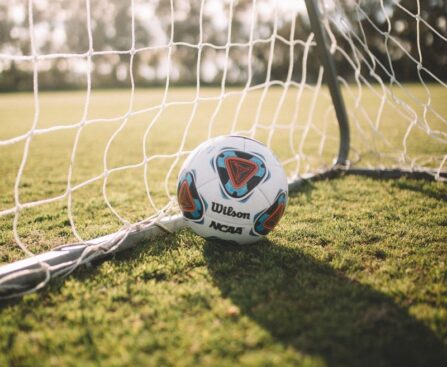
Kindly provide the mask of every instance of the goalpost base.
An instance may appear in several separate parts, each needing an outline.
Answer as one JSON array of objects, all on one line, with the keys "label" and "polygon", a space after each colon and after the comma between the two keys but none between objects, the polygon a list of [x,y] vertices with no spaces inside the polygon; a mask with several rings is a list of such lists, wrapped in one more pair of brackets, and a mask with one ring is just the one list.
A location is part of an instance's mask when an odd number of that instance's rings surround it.
[{"label": "goalpost base", "polygon": [[54,277],[67,276],[81,264],[87,264],[111,254],[134,247],[138,244],[155,238],[164,233],[174,232],[184,227],[185,223],[181,214],[164,218],[157,222],[153,221],[145,224],[134,226],[129,230],[121,230],[117,232],[81,243],[74,243],[61,246],[53,250],[0,267],[0,300],[20,296],[42,288]]}]

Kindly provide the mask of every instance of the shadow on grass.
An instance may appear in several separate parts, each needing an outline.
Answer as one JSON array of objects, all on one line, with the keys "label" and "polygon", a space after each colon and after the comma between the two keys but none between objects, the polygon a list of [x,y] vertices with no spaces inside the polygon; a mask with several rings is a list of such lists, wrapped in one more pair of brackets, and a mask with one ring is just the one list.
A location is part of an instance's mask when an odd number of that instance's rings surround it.
[{"label": "shadow on grass", "polygon": [[423,194],[437,200],[443,201],[447,201],[447,190],[445,186],[437,188],[435,188],[427,183],[426,181],[422,180],[397,180],[393,182],[393,186],[398,188],[402,190],[406,190]]},{"label": "shadow on grass", "polygon": [[[423,324],[412,317],[405,308],[398,306],[392,299],[368,286],[361,284],[297,249],[286,248],[267,241],[263,241],[255,245],[242,247],[208,241],[204,247],[204,258],[215,285],[219,287],[224,297],[230,298],[242,312],[268,331],[277,341],[302,353],[323,358],[328,366],[363,366],[409,366],[443,367],[447,365],[447,350],[438,337]],[[141,253],[147,251],[147,246],[140,246],[135,249],[116,255],[113,260],[127,264],[137,261]],[[39,303],[50,294],[61,292],[64,286],[64,279],[58,279],[31,301]],[[79,280],[93,278],[97,271],[97,262],[94,267],[81,269],[72,275]],[[160,255],[167,251],[169,241],[158,241],[150,246],[152,255]],[[20,304],[22,299],[15,299],[6,304]]]},{"label": "shadow on grass", "polygon": [[274,338],[302,353],[322,357],[329,366],[447,366],[447,352],[441,341],[424,325],[409,315],[407,310],[395,304],[392,299],[368,286],[363,285],[346,277],[326,264],[318,261],[298,250],[286,248],[265,241],[253,246],[232,248],[230,252],[228,246],[210,242],[205,245],[204,254],[211,274],[215,283],[221,290],[224,297],[229,297],[240,309],[245,314],[271,333]]}]

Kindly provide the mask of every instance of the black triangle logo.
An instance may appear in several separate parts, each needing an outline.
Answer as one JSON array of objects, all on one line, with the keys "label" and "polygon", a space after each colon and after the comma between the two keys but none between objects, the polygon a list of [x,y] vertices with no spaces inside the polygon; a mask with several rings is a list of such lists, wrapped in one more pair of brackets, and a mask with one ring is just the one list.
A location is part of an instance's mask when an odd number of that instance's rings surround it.
[{"label": "black triangle logo", "polygon": [[237,157],[229,157],[225,159],[225,163],[230,180],[232,184],[235,188],[239,188],[245,185],[257,172],[259,168],[257,164],[249,160]]}]

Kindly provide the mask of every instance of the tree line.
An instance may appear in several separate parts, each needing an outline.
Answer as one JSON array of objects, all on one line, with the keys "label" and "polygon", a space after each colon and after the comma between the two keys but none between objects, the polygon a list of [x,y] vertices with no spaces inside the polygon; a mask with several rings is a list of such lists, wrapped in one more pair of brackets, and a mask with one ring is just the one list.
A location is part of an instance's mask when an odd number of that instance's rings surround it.
[{"label": "tree line", "polygon": [[[271,80],[285,80],[290,64],[290,46],[282,40],[296,39],[307,40],[311,31],[307,14],[304,8],[299,8],[294,15],[292,2],[275,12],[270,0],[258,0],[250,61],[249,56],[253,0],[240,0],[234,3],[230,37],[228,40],[229,1],[192,1],[176,0],[172,10],[170,0],[135,1],[133,23],[130,2],[126,0],[98,0],[90,2],[90,9],[82,2],[64,0],[59,2],[43,1],[35,3],[33,9],[33,43],[31,39],[28,13],[25,5],[18,5],[12,0],[4,0],[0,5],[0,55],[31,55],[33,46],[38,55],[61,54],[61,56],[39,61],[37,65],[39,72],[39,85],[41,89],[64,89],[85,87],[87,71],[90,66],[93,87],[102,88],[129,87],[132,43],[137,51],[132,59],[132,73],[136,85],[141,87],[164,85],[168,72],[172,85],[195,85],[198,72],[203,85],[220,85],[226,68],[226,85],[247,84],[257,84],[265,81],[271,55],[273,55],[270,76]],[[371,78],[365,64],[373,65],[372,54],[375,59],[374,72],[387,81],[393,73],[398,80],[406,82],[418,81],[417,64],[422,58],[422,65],[442,80],[447,80],[447,42],[443,38],[447,37],[447,3],[443,0],[418,1],[410,0],[387,0],[383,2],[372,0],[362,0],[360,11],[351,1],[339,0],[337,7],[327,9],[327,15],[332,21],[332,33],[327,35],[353,60],[362,59],[366,62],[359,68],[366,78]],[[0,56],[0,91],[32,90],[33,63],[29,61],[13,61]],[[311,84],[318,76],[319,60],[313,46],[307,57],[307,75],[302,75],[304,45],[298,44],[294,47],[292,79],[298,81],[305,77]],[[337,51],[334,55],[338,73],[348,81],[353,81],[356,76],[353,69],[341,52]],[[275,16],[277,20],[277,35],[273,49],[268,41],[274,30]],[[85,55],[91,47],[95,52],[89,67]],[[420,21],[418,30],[416,16],[417,12],[432,28]],[[296,16],[294,32],[291,36],[292,16]],[[423,79],[430,82],[432,77],[423,72]],[[227,50],[225,46],[229,40],[232,46]],[[368,51],[363,44],[365,40],[368,44]],[[353,55],[353,44],[358,55]],[[199,50],[198,43],[205,45]],[[199,53],[200,65],[197,71]]]}]

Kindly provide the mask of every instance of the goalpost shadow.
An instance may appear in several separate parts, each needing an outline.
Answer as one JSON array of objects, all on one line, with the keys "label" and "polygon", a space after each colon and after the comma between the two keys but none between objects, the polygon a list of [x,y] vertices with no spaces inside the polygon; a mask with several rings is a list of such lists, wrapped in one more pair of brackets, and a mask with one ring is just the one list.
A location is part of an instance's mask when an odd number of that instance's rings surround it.
[{"label": "goalpost shadow", "polygon": [[204,255],[213,280],[224,296],[230,298],[242,313],[267,330],[274,339],[304,356],[309,355],[322,358],[330,366],[443,366],[447,360],[447,351],[441,340],[425,325],[410,315],[407,309],[396,304],[392,298],[369,286],[360,283],[296,248],[287,248],[266,240],[252,246],[240,247],[234,246],[229,250],[227,245],[210,242],[205,243]]}]

